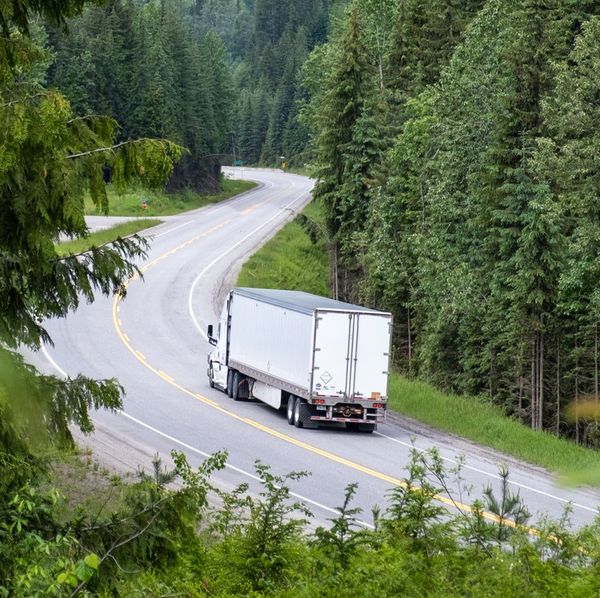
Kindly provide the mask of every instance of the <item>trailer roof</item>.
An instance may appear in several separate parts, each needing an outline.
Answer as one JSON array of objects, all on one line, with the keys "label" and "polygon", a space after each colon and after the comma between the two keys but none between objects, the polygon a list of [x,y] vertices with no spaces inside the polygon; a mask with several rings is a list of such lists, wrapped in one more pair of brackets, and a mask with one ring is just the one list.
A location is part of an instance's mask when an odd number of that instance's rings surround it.
[{"label": "trailer roof", "polygon": [[387,312],[383,312],[365,307],[307,293],[301,291],[272,289],[242,288],[237,287],[234,291],[243,296],[299,312],[311,314],[317,309],[331,310],[348,311],[378,314],[387,314]]}]

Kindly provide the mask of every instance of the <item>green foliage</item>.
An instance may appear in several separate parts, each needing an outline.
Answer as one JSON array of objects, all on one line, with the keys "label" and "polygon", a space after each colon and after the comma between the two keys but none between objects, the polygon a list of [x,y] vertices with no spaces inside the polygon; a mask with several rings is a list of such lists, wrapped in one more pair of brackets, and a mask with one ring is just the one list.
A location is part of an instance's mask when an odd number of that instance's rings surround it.
[{"label": "green foliage", "polygon": [[332,294],[394,312],[395,364],[409,375],[422,377],[444,389],[476,396],[485,394],[508,415],[517,417],[536,430],[549,430],[595,447],[599,443],[597,416],[583,413],[582,401],[599,403],[597,258],[595,120],[598,17],[595,3],[490,2],[402,2],[398,6],[355,0],[335,36],[310,56],[303,68],[304,87],[309,95],[299,113],[315,140],[316,195],[323,197],[334,271]]},{"label": "green foliage", "polygon": [[247,485],[241,485],[225,499],[221,512],[217,517],[217,530],[226,534],[213,555],[214,563],[215,589],[236,594],[250,592],[268,592],[278,587],[291,586],[303,568],[304,551],[301,542],[301,533],[311,513],[303,503],[297,501],[291,502],[290,482],[297,481],[308,474],[304,472],[292,472],[281,476],[273,473],[270,467],[258,461],[254,465],[261,484],[261,490],[256,498],[246,493]]},{"label": "green foliage", "polygon": [[438,390],[429,384],[392,374],[389,387],[390,407],[394,410],[434,427],[457,435],[559,473],[567,479],[578,472],[580,482],[597,485],[599,481],[593,476],[597,470],[598,455],[596,451],[577,446],[565,439],[559,438],[547,433],[541,434],[536,433],[521,423],[505,416],[501,410],[480,397],[473,397],[453,395]]},{"label": "green foliage", "polygon": [[[28,35],[30,19],[39,12],[51,18],[56,25],[81,9],[82,3],[56,1],[42,5],[36,2],[11,3],[2,7],[1,25],[5,33],[0,42],[0,117],[6,124],[0,133],[3,150],[0,160],[0,202],[3,208],[0,220],[0,295],[4,307],[0,320],[0,340],[4,348],[0,355],[0,367],[3,372],[0,396],[2,450],[8,454],[27,455],[31,448],[70,442],[69,424],[75,424],[87,433],[93,429],[89,411],[103,407],[114,410],[121,406],[123,390],[116,380],[95,381],[83,376],[65,380],[39,375],[20,358],[6,349],[24,345],[34,348],[51,341],[41,322],[47,318],[63,316],[78,306],[81,300],[93,301],[98,293],[108,295],[121,290],[123,281],[138,271],[132,260],[145,255],[146,242],[139,238],[119,238],[107,245],[92,248],[84,255],[60,255],[54,242],[61,237],[78,238],[87,236],[83,199],[86,189],[97,206],[106,209],[105,169],[112,170],[119,183],[136,181],[155,186],[167,178],[183,150],[172,142],[150,139],[116,142],[118,127],[113,118],[100,116],[78,117],[73,112],[70,103],[59,91],[44,88],[37,68],[46,56]],[[11,484],[20,478],[7,474]]]},{"label": "green foliage", "polygon": [[[245,30],[245,38],[229,44],[234,55],[244,59],[237,67],[235,76],[238,98],[235,121],[239,124],[232,140],[232,151],[247,163],[263,162],[272,165],[279,165],[283,155],[287,164],[302,164],[306,161],[309,132],[297,118],[299,107],[305,96],[299,80],[299,73],[308,53],[317,45],[325,41],[329,29],[330,12],[339,5],[346,3],[333,0],[311,0],[300,3],[290,1],[261,0],[256,2],[238,2],[238,21],[244,14],[251,16],[252,32]],[[243,47],[244,55],[238,55]]]},{"label": "green foliage", "polygon": [[115,145],[116,122],[104,117],[85,119],[74,118],[68,101],[60,94],[7,76],[0,83],[0,116],[10,125],[2,129],[1,142],[5,149],[0,164],[0,200],[3,204],[3,217],[0,223],[0,267],[2,278],[0,293],[7,308],[0,321],[0,337],[3,343],[15,346],[18,342],[37,347],[40,339],[49,340],[39,321],[45,318],[64,315],[79,304],[81,291],[88,301],[96,290],[107,294],[120,285],[121,280],[134,272],[135,268],[126,259],[143,255],[144,245],[134,240],[122,240],[113,245],[96,250],[88,259],[59,258],[54,247],[54,240],[61,235],[76,237],[87,233],[83,213],[83,190],[87,188],[97,205],[105,205],[103,170],[107,164],[115,170],[118,181],[143,180],[152,185],[168,175],[182,150],[171,143],[149,140]]},{"label": "green foliage", "polygon": [[495,535],[497,542],[505,542],[509,537],[511,529],[506,523],[509,522],[515,526],[524,526],[531,516],[518,493],[514,494],[510,490],[508,483],[509,472],[507,466],[501,466],[499,473],[501,479],[500,498],[496,497],[490,485],[484,489],[484,501],[485,509],[497,517]]},{"label": "green foliage", "polygon": [[[279,476],[259,462],[256,467],[261,489],[251,493],[246,483],[230,492],[217,490],[223,502],[215,512],[207,509],[208,492],[215,491],[209,476],[224,466],[226,455],[217,453],[194,470],[181,453],[172,453],[176,469],[166,470],[156,456],[151,474],[144,474],[140,482],[126,485],[122,500],[102,513],[77,513],[65,524],[57,524],[52,515],[57,496],[40,491],[34,474],[0,499],[0,595],[60,595],[78,593],[126,595],[173,594],[224,596],[314,596],[465,595],[471,592],[484,596],[522,595],[523,591],[533,595],[560,596],[576,591],[578,596],[592,595],[597,589],[596,563],[599,553],[598,522],[576,533],[571,530],[567,512],[559,521],[542,520],[535,536],[529,537],[524,527],[499,527],[480,511],[469,513],[448,511],[436,504],[434,496],[452,486],[438,454],[413,451],[405,485],[390,491],[390,503],[374,531],[356,529],[358,510],[350,506],[357,485],[347,486],[342,506],[329,529],[320,526],[312,538],[303,533],[307,508],[293,501],[289,484],[304,475],[295,473]],[[507,494],[497,502],[507,521],[523,509],[511,509],[507,502],[519,503]],[[182,480],[177,488],[167,486],[175,473]],[[499,529],[511,531],[499,539]]]},{"label": "green foliage", "polygon": [[339,566],[343,569],[348,568],[351,558],[357,554],[362,547],[373,543],[373,537],[363,529],[356,529],[358,525],[356,517],[362,510],[356,507],[351,509],[350,505],[358,486],[357,482],[346,486],[344,501],[342,505],[336,509],[340,514],[336,517],[331,519],[332,525],[330,529],[318,527],[315,532],[317,546],[321,548],[328,559],[332,561],[334,566]]},{"label": "green foliage", "polygon": [[80,375],[74,378],[60,379],[53,376],[41,376],[34,368],[25,364],[21,356],[3,348],[0,352],[0,372],[2,372],[2,381],[0,385],[0,413],[2,413],[2,423],[0,427],[0,447],[9,454],[13,452],[26,454],[32,448],[44,449],[52,444],[67,445],[71,444],[71,435],[67,426],[75,423],[83,432],[92,432],[93,426],[89,411],[103,407],[112,410],[121,408],[123,389],[115,379],[96,380]]},{"label": "green foliage", "polygon": [[[109,2],[105,7],[88,7],[79,18],[69,21],[69,34],[53,31],[51,40],[56,59],[49,73],[52,83],[60,87],[71,101],[76,111],[82,114],[105,113],[118,120],[122,127],[118,140],[152,137],[172,140],[186,147],[188,151],[168,175],[170,191],[191,188],[199,192],[216,191],[219,185],[219,157],[228,151],[230,141],[231,111],[234,98],[231,77],[224,46],[218,35],[209,31],[199,38],[182,10],[168,9],[162,2],[150,2],[142,6],[123,0]],[[154,159],[146,157],[146,171],[155,175],[154,182],[165,184],[158,153]],[[117,169],[113,174],[118,180],[121,171]]]},{"label": "green foliage", "polygon": [[[407,477],[403,483],[389,492],[390,502],[387,512],[387,516],[382,523],[383,530],[389,535],[392,542],[404,539],[409,539],[415,550],[419,550],[429,554],[436,550],[443,527],[440,523],[442,516],[447,512],[434,500],[440,493],[442,489],[432,484],[428,477],[430,465],[427,460],[428,456],[413,448],[410,461],[407,467]],[[438,478],[443,478],[443,473],[439,466],[439,459],[436,460],[437,455],[433,454],[434,466],[439,468],[436,472]]]}]

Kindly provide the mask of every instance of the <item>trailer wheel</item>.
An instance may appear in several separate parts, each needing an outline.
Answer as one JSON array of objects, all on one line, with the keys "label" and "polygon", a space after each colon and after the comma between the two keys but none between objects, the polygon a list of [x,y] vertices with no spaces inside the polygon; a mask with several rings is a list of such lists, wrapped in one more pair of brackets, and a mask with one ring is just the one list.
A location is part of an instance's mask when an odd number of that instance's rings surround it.
[{"label": "trailer wheel", "polygon": [[301,398],[296,398],[294,402],[293,422],[296,428],[302,428],[304,425],[302,418],[303,413],[304,409],[304,404]]},{"label": "trailer wheel", "polygon": [[232,398],[233,394],[233,373],[231,369],[228,370],[227,379],[227,385],[226,392],[228,396],[228,397]]},{"label": "trailer wheel", "polygon": [[241,378],[239,372],[235,371],[232,378],[232,395],[233,400],[237,401],[241,400],[239,388],[241,382]]},{"label": "trailer wheel", "polygon": [[362,433],[373,433],[377,428],[377,424],[371,423],[365,423],[367,424],[360,423],[362,424],[358,424],[358,431]]},{"label": "trailer wheel", "polygon": [[294,408],[296,400],[295,396],[290,394],[288,399],[287,406],[286,415],[287,413],[287,420],[289,425],[293,425],[294,423]]}]

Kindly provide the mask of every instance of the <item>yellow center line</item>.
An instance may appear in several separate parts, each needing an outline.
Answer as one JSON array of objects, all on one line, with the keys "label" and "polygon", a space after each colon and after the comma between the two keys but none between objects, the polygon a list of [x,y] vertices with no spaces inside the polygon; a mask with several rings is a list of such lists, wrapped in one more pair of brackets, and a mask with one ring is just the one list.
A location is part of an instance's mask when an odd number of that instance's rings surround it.
[{"label": "yellow center line", "polygon": [[[408,484],[405,480],[383,473],[331,452],[272,429],[254,420],[239,415],[225,408],[215,401],[192,391],[178,383],[175,379],[163,371],[152,366],[139,351],[134,349],[127,334],[122,330],[122,322],[117,316],[120,309],[121,294],[114,297],[112,313],[114,326],[120,339],[127,348],[140,363],[162,379],[183,393],[209,406],[219,412],[238,421],[285,442],[369,476],[383,481],[393,486],[406,488]],[[172,255],[191,244],[228,224],[230,219],[191,239],[151,261],[140,270],[145,271],[158,263],[168,255]],[[469,505],[440,494],[435,494],[432,498],[439,502],[466,512],[472,512],[473,508]],[[485,519],[511,527],[517,527],[513,521],[503,519],[491,512],[483,511],[482,514]],[[531,534],[538,535],[539,533],[534,527],[520,526]],[[125,287],[140,277],[135,275],[124,284]],[[413,491],[420,491],[417,487]]]},{"label": "yellow center line", "polygon": [[158,370],[159,373],[161,377],[170,383],[173,383],[174,381],[174,380],[171,376],[167,374],[163,371],[162,370]]}]

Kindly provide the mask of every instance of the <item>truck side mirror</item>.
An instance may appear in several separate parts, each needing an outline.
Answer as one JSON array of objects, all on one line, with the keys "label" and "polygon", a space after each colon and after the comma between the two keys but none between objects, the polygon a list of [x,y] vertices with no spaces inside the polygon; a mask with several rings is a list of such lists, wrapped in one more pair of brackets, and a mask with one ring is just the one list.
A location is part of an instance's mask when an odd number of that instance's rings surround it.
[{"label": "truck side mirror", "polygon": [[218,340],[213,337],[213,326],[214,325],[210,324],[207,329],[207,335],[209,344],[217,346],[216,345]]}]

